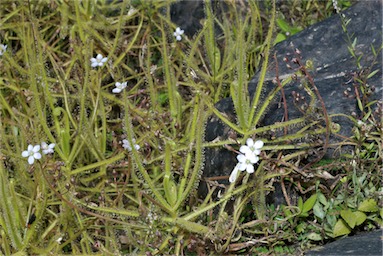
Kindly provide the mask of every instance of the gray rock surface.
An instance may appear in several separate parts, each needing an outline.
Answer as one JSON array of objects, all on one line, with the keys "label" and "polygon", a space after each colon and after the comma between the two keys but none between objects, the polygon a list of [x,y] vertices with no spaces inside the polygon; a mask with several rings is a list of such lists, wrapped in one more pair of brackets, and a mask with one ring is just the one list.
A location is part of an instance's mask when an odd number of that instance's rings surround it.
[{"label": "gray rock surface", "polygon": [[[300,33],[277,45],[274,50],[279,63],[279,77],[282,78],[291,75],[292,71],[283,62],[284,57],[290,59],[288,63],[291,67],[298,66],[291,61],[296,57],[295,48],[300,50],[303,62],[309,60],[313,62],[315,69],[310,72],[330,114],[341,113],[349,115],[358,111],[355,99],[351,97],[345,97],[344,93],[348,88],[352,88],[352,78],[361,73],[360,78],[377,68],[379,72],[368,81],[371,91],[371,99],[381,99],[382,94],[382,57],[381,53],[376,57],[372,54],[371,45],[377,50],[382,46],[382,1],[373,1],[362,1],[343,12],[346,20],[351,19],[347,27],[347,32],[352,41],[356,38],[356,55],[362,56],[360,62],[361,68],[357,67],[355,58],[351,56],[348,48],[347,35],[343,32],[341,20],[339,15],[335,15],[323,21],[308,28]],[[283,111],[276,103],[263,120],[265,124],[272,124],[283,119]],[[288,85],[285,90],[288,106],[294,106],[292,91],[302,92],[299,88],[300,83],[299,79],[294,83]],[[272,82],[276,75],[273,69],[276,63],[271,63],[266,82],[270,88],[276,87]],[[350,131],[353,124],[343,120],[333,120],[341,123],[341,134],[350,135]],[[251,93],[255,90],[258,74],[250,82],[249,89]],[[290,107],[289,118],[301,115],[296,109]]]},{"label": "gray rock surface", "polygon": [[364,233],[353,236],[342,238],[336,241],[310,251],[305,254],[307,256],[328,256],[332,255],[337,256],[349,255],[362,256],[379,256],[383,255],[382,244],[382,229]]}]

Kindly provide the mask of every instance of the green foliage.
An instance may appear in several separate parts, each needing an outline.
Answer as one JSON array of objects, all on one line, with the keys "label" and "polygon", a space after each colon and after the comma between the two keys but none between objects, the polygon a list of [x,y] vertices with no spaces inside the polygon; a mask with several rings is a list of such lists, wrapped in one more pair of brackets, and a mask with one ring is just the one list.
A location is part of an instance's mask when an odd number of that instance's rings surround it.
[{"label": "green foliage", "polygon": [[301,212],[299,216],[303,217],[307,217],[308,216],[308,212],[313,208],[315,203],[317,199],[317,194],[314,194],[303,203],[301,196],[298,201],[298,206]]},{"label": "green foliage", "polygon": [[[185,37],[179,42],[172,37],[175,26],[170,20],[169,8],[173,1],[56,1],[5,1],[0,9],[0,43],[8,45],[7,51],[0,57],[0,195],[0,233],[1,253],[6,255],[83,254],[137,254],[168,255],[194,254],[251,253],[269,254],[296,253],[290,245],[299,242],[302,248],[362,226],[381,224],[382,214],[377,199],[379,179],[374,171],[381,163],[380,130],[369,103],[361,98],[360,105],[366,115],[361,126],[355,128],[354,144],[358,150],[352,158],[356,163],[350,175],[345,175],[341,185],[335,188],[332,195],[319,190],[318,176],[309,175],[314,169],[300,170],[301,162],[312,148],[324,144],[317,137],[328,135],[331,123],[325,114],[312,115],[315,101],[320,101],[313,84],[301,77],[306,90],[310,91],[310,107],[303,117],[260,127],[260,121],[271,103],[277,99],[292,79],[281,80],[273,91],[265,92],[264,81],[269,62],[269,51],[274,41],[274,21],[283,31],[292,33],[298,25],[288,25],[285,19],[277,19],[274,5],[265,22],[257,2],[251,0],[245,10],[227,0],[227,17],[215,17],[209,0],[205,5],[206,19],[200,31],[192,38]],[[220,147],[233,143],[232,138],[208,143],[203,141],[206,118],[213,113],[237,133],[238,144],[253,136],[264,139],[266,152],[253,174],[241,177],[241,183],[229,185],[219,197],[214,196],[217,189],[214,185],[202,201],[196,194],[203,168],[205,147]],[[274,179],[298,181],[297,174],[316,184],[315,192],[298,198],[298,203],[276,209],[266,205],[266,195],[272,188]],[[36,145],[43,141],[56,144],[53,155],[45,155],[31,166],[21,155],[29,144]],[[228,95],[232,96],[237,120],[232,120],[217,110],[214,103]],[[247,85],[256,70],[260,70],[260,78],[254,95],[249,95]],[[91,68],[89,59],[100,53],[109,59],[102,67]],[[119,94],[112,93],[115,82],[127,82],[128,86]],[[131,151],[124,149],[120,143],[125,139],[133,146]],[[308,1],[304,10],[322,9]],[[302,143],[303,138],[312,138],[313,143]],[[216,32],[217,27],[223,31],[219,38]],[[303,62],[299,68],[309,68]],[[297,70],[293,75],[302,76]]]},{"label": "green foliage", "polygon": [[275,39],[274,44],[276,44],[280,42],[285,40],[288,37],[286,36],[291,36],[301,31],[302,29],[298,27],[293,27],[289,26],[287,22],[285,20],[281,19],[277,19],[276,22],[278,26],[281,30],[281,32],[277,34],[276,38]]}]

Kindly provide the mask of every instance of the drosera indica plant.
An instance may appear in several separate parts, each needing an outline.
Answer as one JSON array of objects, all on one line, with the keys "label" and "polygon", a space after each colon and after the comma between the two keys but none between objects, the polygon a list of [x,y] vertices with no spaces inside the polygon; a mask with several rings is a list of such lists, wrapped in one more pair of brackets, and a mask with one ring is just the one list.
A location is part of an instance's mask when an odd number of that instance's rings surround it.
[{"label": "drosera indica plant", "polygon": [[[9,215],[11,207],[18,206],[9,202],[5,202],[7,219],[2,224],[13,243],[7,245],[6,252],[11,252],[11,248],[32,253],[43,253],[49,251],[63,251],[89,253],[95,250],[114,251],[119,249],[120,241],[108,234],[114,234],[113,228],[101,228],[95,239],[86,234],[72,232],[78,222],[82,230],[86,223],[87,216],[94,216],[101,222],[117,223],[124,226],[120,231],[123,236],[132,236],[134,245],[143,251],[148,249],[142,241],[144,237],[132,230],[143,230],[144,234],[150,232],[144,223],[149,215],[157,215],[156,219],[171,225],[175,224],[198,233],[205,232],[209,229],[185,218],[174,219],[196,182],[201,163],[201,147],[202,130],[195,134],[197,124],[203,121],[201,98],[193,103],[197,109],[190,124],[191,140],[197,147],[196,151],[188,149],[178,151],[173,142],[164,136],[171,136],[174,132],[165,135],[159,134],[165,142],[165,153],[157,152],[160,158],[164,156],[165,172],[161,183],[161,175],[153,167],[153,173],[148,173],[136,146],[129,149],[127,144],[134,145],[132,125],[134,115],[129,112],[135,109],[124,94],[124,103],[106,95],[100,90],[106,69],[90,70],[86,58],[79,50],[91,39],[83,32],[81,27],[73,31],[72,39],[76,40],[76,32],[79,36],[77,43],[70,45],[76,53],[75,59],[79,64],[72,61],[68,71],[60,73],[60,69],[56,66],[54,81],[63,87],[57,98],[51,94],[49,86],[51,82],[46,70],[39,67],[44,64],[42,53],[49,58],[52,52],[44,52],[41,46],[44,41],[32,21],[29,25],[30,34],[19,32],[21,36],[25,36],[25,41],[34,41],[34,47],[27,54],[32,58],[30,71],[26,73],[32,82],[31,90],[32,96],[28,102],[38,113],[34,125],[43,125],[42,134],[37,133],[38,129],[32,129],[30,137],[48,136],[50,140],[57,141],[57,158],[63,163],[51,166],[47,163],[38,164],[34,159],[40,159],[39,146],[33,146],[29,152],[20,154],[28,158],[29,164],[34,164],[31,173],[36,179],[33,185],[44,194],[44,201],[29,199],[28,210],[20,208],[18,212],[21,216],[35,216],[36,221],[24,221],[31,225],[23,234],[14,228],[18,220]],[[123,175],[118,179],[115,175],[114,188],[108,188],[108,165],[124,159],[127,153],[123,152],[107,157],[111,153],[106,151],[106,135],[108,128],[103,97],[121,104],[125,110],[122,128],[128,137],[123,146],[132,152],[127,155],[128,162],[123,168]],[[172,151],[187,152],[185,173],[177,189],[171,164]],[[107,60],[99,55],[92,62],[91,67],[102,67]],[[38,245],[37,234],[38,230],[44,231],[41,242],[46,246],[38,246],[46,249],[37,249],[29,244]],[[17,176],[23,176],[23,164],[13,163]],[[75,4],[76,11],[81,12],[86,19],[90,17],[87,9]],[[70,73],[77,74],[85,69],[85,77],[77,77],[78,81],[72,79]],[[186,166],[191,165],[194,154],[199,155],[193,168]],[[70,97],[68,89],[78,92],[78,97]],[[187,172],[192,170],[192,182],[187,184],[188,177]],[[126,198],[135,202],[127,205],[122,202]],[[57,65],[60,60],[50,59],[52,66]],[[76,241],[82,235],[83,245],[77,245]],[[79,112],[73,111],[78,101],[80,108]],[[159,161],[145,161],[154,166]],[[51,129],[47,121],[50,117],[53,124]],[[162,242],[162,247],[170,243],[166,239]],[[65,86],[64,78],[69,81],[69,87]],[[141,219],[138,209],[138,205],[143,213]],[[58,99],[62,101],[61,106],[56,106]],[[23,117],[11,116],[8,118],[19,119]],[[62,202],[61,207],[56,207],[57,202]],[[138,218],[134,221],[128,221],[128,218]],[[181,106],[180,101],[172,106]],[[152,110],[163,111],[153,106]],[[5,134],[3,138],[13,139]],[[166,82],[171,83],[171,75]],[[29,105],[24,104],[25,112]],[[145,210],[154,211],[145,214]],[[112,239],[103,239],[103,235]],[[51,197],[51,204],[46,200]],[[150,207],[153,202],[156,207]],[[172,72],[167,69],[168,75]],[[161,251],[161,245],[157,250]]]},{"label": "drosera indica plant", "polygon": [[[151,87],[149,93],[138,86],[144,84],[144,78],[138,76],[128,65],[121,69],[115,64],[121,62],[129,51],[117,53],[109,51],[108,59],[99,54],[92,58],[94,52],[105,52],[101,49],[93,50],[99,43],[96,28],[87,27],[85,20],[91,19],[89,8],[98,8],[91,3],[87,6],[63,3],[57,6],[64,24],[74,22],[79,24],[70,33],[69,53],[56,51],[55,44],[60,48],[65,36],[55,41],[47,41],[41,31],[36,29],[36,20],[42,18],[34,14],[35,8],[50,8],[45,6],[31,6],[30,10],[19,9],[18,18],[31,17],[25,29],[17,26],[12,29],[21,37],[15,44],[14,52],[20,51],[20,55],[14,54],[7,56],[4,62],[4,72],[11,78],[21,80],[13,71],[25,74],[29,82],[24,89],[26,93],[15,97],[21,103],[16,111],[12,111],[12,101],[6,101],[19,89],[8,79],[2,92],[2,154],[6,155],[6,165],[2,167],[2,194],[13,194],[12,200],[2,202],[3,213],[1,227],[5,234],[5,255],[19,250],[31,254],[72,252],[79,252],[87,254],[97,251],[110,252],[122,250],[121,246],[138,248],[141,252],[150,251],[160,253],[174,250],[179,253],[186,232],[192,232],[202,237],[209,233],[210,228],[193,221],[199,216],[215,205],[202,206],[197,215],[185,213],[185,207],[198,182],[202,164],[202,147],[203,130],[199,126],[205,119],[206,96],[199,86],[191,103],[185,104],[176,89],[169,98],[170,114],[167,106],[158,105],[155,98],[148,100],[148,94],[157,95],[157,87]],[[158,69],[163,70],[164,78],[156,81],[169,89],[173,89],[178,71],[168,62],[164,64],[158,64]],[[56,146],[43,145],[44,150],[54,151],[53,158],[41,158],[41,145],[24,145],[33,138],[52,141]],[[162,51],[166,59],[170,50],[167,40],[163,36],[161,46],[148,44],[147,51]],[[107,117],[115,114],[107,104],[120,106],[119,118],[114,120],[112,130]],[[10,169],[12,177],[25,187],[15,186],[7,179]],[[168,22],[163,16],[158,28],[164,35],[169,34],[161,22]],[[154,243],[151,234],[155,229],[163,237]],[[130,76],[133,86],[128,88],[127,82],[120,83],[122,77]],[[152,62],[150,53],[143,52],[139,55]],[[135,18],[143,20],[146,14],[137,12]],[[10,153],[12,144],[17,145],[17,154]],[[149,37],[150,44],[159,38],[154,34]],[[142,74],[149,77],[151,69],[144,69]],[[70,8],[74,9],[75,17],[69,17]],[[244,190],[243,186],[232,193],[234,195]],[[176,236],[175,247],[171,245],[171,238]],[[27,64],[31,68],[25,69],[18,62]],[[121,24],[130,20],[123,21],[121,17],[115,18]],[[57,12],[52,12],[51,18],[55,21]],[[116,88],[111,90],[109,84],[115,82]],[[26,47],[27,42],[33,42],[32,47]],[[147,247],[147,239],[154,245]],[[126,32],[126,36],[139,36]],[[17,192],[24,196],[17,199]],[[35,113],[29,117],[23,113]],[[189,134],[185,138],[178,134]],[[228,194],[222,201],[230,199]],[[134,50],[146,49],[142,46]]]},{"label": "drosera indica plant", "polygon": [[[262,79],[257,86],[261,87],[252,98],[247,93],[249,54],[255,54],[248,46],[261,37],[248,27],[261,27],[259,10],[255,1],[249,4],[249,16],[244,15],[232,5],[229,9],[235,18],[235,28],[230,21],[216,19],[209,4],[205,5],[207,18],[202,30],[190,41],[181,28],[171,23],[168,13],[170,2],[146,1],[132,5],[127,1],[108,4],[101,1],[71,2],[52,1],[49,5],[30,1],[26,6],[16,3],[1,9],[0,13],[5,21],[0,28],[0,34],[6,44],[0,58],[0,160],[0,198],[0,226],[1,252],[7,256],[20,251],[27,254],[126,254],[130,253],[160,255],[167,254],[240,252],[251,248],[251,244],[243,241],[256,238],[255,233],[262,233],[258,224],[266,222],[267,213],[264,184],[281,173],[265,172],[273,164],[283,164],[288,173],[294,166],[291,162],[304,151],[286,154],[282,160],[276,160],[277,150],[292,149],[283,142],[297,138],[287,135],[273,142],[262,137],[270,129],[283,130],[286,126],[302,123],[302,120],[290,120],[282,124],[265,127],[257,126],[261,116],[279,89],[267,95],[262,94]],[[231,183],[218,199],[209,194],[201,201],[195,194],[202,175],[204,147],[221,147],[234,141],[204,142],[204,123],[213,112],[238,133],[237,144],[232,147],[238,154],[239,162],[230,179]],[[226,94],[232,95],[237,115],[237,121],[227,120],[213,105]],[[273,31],[272,25],[258,52],[265,58],[261,73],[265,75]],[[227,47],[220,52],[214,31],[214,23],[221,27]],[[244,218],[244,214],[255,216],[252,220]],[[244,235],[236,236],[243,230],[250,231]],[[255,207],[248,207],[248,202],[253,202]],[[165,93],[166,101],[159,100]],[[300,136],[306,136],[303,127]]]},{"label": "drosera indica plant", "polygon": [[[100,54],[92,59],[94,52],[105,52],[99,49],[93,50],[93,46],[105,42],[97,37],[97,29],[89,27],[84,31],[85,22],[98,7],[94,3],[80,4],[53,3],[61,13],[64,24],[74,22],[80,24],[70,32],[69,52],[65,52],[66,35],[54,42],[45,40],[44,34],[36,29],[36,20],[40,18],[33,13],[49,6],[31,6],[30,11],[20,8],[17,18],[30,17],[26,33],[22,27],[13,27],[14,33],[19,34],[20,40],[15,42],[14,51],[20,51],[20,56],[12,54],[5,59],[3,72],[8,74],[8,78],[17,78],[11,68],[24,73],[29,82],[24,89],[26,93],[15,98],[21,102],[16,112],[12,111],[13,101],[5,100],[13,96],[17,87],[8,79],[2,92],[2,155],[6,155],[6,167],[1,166],[2,182],[2,195],[13,194],[12,200],[2,202],[1,230],[5,233],[4,254],[23,251],[28,254],[55,253],[80,253],[89,254],[96,251],[115,252],[133,246],[143,252],[150,250],[143,241],[154,227],[147,225],[149,216],[161,221],[163,227],[153,226],[169,236],[166,226],[174,226],[173,218],[181,210],[197,181],[201,162],[192,162],[195,153],[201,158],[202,130],[196,128],[198,123],[203,123],[202,100],[193,101],[183,109],[178,110],[194,113],[191,121],[178,119],[176,123],[171,120],[166,106],[157,105],[156,98],[148,102],[147,91],[141,89],[144,79],[123,62],[130,49],[117,53],[110,50],[107,59]],[[175,184],[171,157],[178,152],[187,156],[186,167],[178,190],[179,196],[172,190]],[[42,158],[40,145],[24,145],[33,138],[53,141],[55,153],[52,158]],[[182,148],[178,150],[179,128],[166,131],[170,122],[190,131],[191,136],[182,142]],[[134,36],[131,45],[138,44],[136,30],[125,31],[119,38]],[[59,12],[52,11],[52,21],[48,27],[57,25],[60,20]],[[117,116],[109,106],[119,106],[118,118],[110,121],[109,116]],[[123,77],[133,86],[128,88],[128,82],[115,82],[116,88],[110,89],[111,80],[121,81]],[[117,16],[116,21],[123,24],[133,17]],[[10,174],[18,181],[16,186],[7,179]],[[12,144],[17,145],[17,155],[10,153]],[[135,18],[144,20],[146,14],[137,12]],[[25,69],[17,64],[18,60],[31,68]],[[166,176],[159,168],[165,162]],[[44,144],[44,150],[52,151],[52,146]],[[32,47],[27,47],[25,42],[33,42]],[[137,51],[145,47],[139,46],[131,51]],[[194,142],[198,147],[197,151],[191,146]],[[69,15],[71,8],[76,17]],[[21,113],[34,113],[29,117]],[[158,246],[168,242],[160,240]],[[193,182],[187,183],[191,174]],[[146,75],[149,69],[140,71]],[[153,119],[147,119],[147,115],[153,115]],[[113,27],[119,33],[121,28]],[[53,45],[58,44],[59,52]],[[16,198],[18,193],[24,197]],[[115,237],[117,231],[121,236]],[[120,62],[123,68],[116,65]]]}]

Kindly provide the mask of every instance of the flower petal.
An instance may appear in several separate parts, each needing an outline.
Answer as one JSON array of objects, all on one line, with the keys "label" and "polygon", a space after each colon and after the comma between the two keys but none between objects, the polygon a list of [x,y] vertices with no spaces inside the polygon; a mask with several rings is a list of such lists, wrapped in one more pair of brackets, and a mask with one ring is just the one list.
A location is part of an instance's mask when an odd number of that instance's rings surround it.
[{"label": "flower petal", "polygon": [[248,163],[246,170],[248,173],[253,173],[254,171],[254,166],[249,164]]},{"label": "flower petal", "polygon": [[249,153],[251,153],[251,148],[250,150],[249,146],[243,145],[241,146],[239,151],[244,154]]},{"label": "flower petal", "polygon": [[29,151],[23,151],[22,154],[23,157],[28,157],[29,155]]},{"label": "flower petal", "polygon": [[40,151],[40,145],[36,145],[34,146],[32,151],[35,153],[39,151]]},{"label": "flower petal", "polygon": [[246,159],[245,155],[240,154],[238,155],[237,156],[237,160],[242,163],[243,162],[247,161],[246,160]]},{"label": "flower petal", "polygon": [[229,178],[229,182],[232,183],[236,180],[238,173],[239,168],[238,170],[238,164],[237,164],[231,173]]},{"label": "flower petal", "polygon": [[37,152],[38,153],[34,153],[33,157],[36,159],[41,159],[42,155],[41,157],[41,153]]},{"label": "flower petal", "polygon": [[246,143],[248,147],[252,147],[254,144],[254,142],[252,138],[248,138],[246,141]]},{"label": "flower petal", "polygon": [[29,156],[28,161],[28,162],[31,166],[34,162],[35,158],[33,156]]},{"label": "flower petal", "polygon": [[244,171],[247,167],[247,164],[245,163],[238,163],[237,166],[238,164],[238,168],[240,171]]},{"label": "flower petal", "polygon": [[258,149],[260,149],[264,146],[264,142],[260,140],[258,140],[254,143],[254,147]]},{"label": "flower petal", "polygon": [[247,160],[248,160],[252,163],[254,164],[255,163],[258,161],[258,158],[255,154],[251,153],[247,153],[249,154],[245,154],[247,155],[245,156]]}]

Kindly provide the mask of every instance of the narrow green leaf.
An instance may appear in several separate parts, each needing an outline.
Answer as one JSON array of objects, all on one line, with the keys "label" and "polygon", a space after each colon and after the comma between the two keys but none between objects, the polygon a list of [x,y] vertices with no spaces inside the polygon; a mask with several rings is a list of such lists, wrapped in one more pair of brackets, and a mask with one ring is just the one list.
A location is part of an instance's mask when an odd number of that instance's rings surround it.
[{"label": "narrow green leaf", "polygon": [[355,49],[357,43],[357,39],[355,36],[353,43],[352,44],[352,48]]},{"label": "narrow green leaf", "polygon": [[374,45],[371,45],[371,50],[374,56],[378,55],[376,53],[376,51]]},{"label": "narrow green leaf", "polygon": [[163,185],[165,194],[165,197],[170,206],[174,206],[177,200],[177,189],[176,185],[172,179],[171,176],[171,148],[170,143],[166,143],[165,148],[165,173],[163,181]]},{"label": "narrow green leaf", "polygon": [[360,111],[363,111],[363,105],[360,99],[357,99],[357,101],[358,107]]},{"label": "narrow green leaf", "polygon": [[285,20],[281,19],[277,19],[276,22],[279,28],[284,32],[290,32],[291,28],[287,23]]},{"label": "narrow green leaf", "polygon": [[379,69],[373,71],[368,75],[367,79],[368,77],[368,79],[372,77],[377,73],[379,72]]},{"label": "narrow green leaf", "polygon": [[[259,109],[261,95],[264,87],[264,83],[266,75],[266,71],[267,71],[269,67],[268,63],[269,61],[270,49],[272,42],[272,37],[274,28],[276,8],[275,2],[273,2],[272,16],[271,17],[270,24],[265,42],[266,42],[266,44],[264,50],[264,59],[261,70],[259,74],[259,77],[255,93],[252,100],[251,108],[249,118],[249,122],[247,122],[253,125],[251,126],[258,126],[258,121],[263,112],[259,112],[258,107]],[[257,111],[257,116],[255,116],[255,115]]]},{"label": "narrow green leaf", "polygon": [[211,5],[210,1],[205,1],[205,12],[207,19],[206,17],[205,25],[207,28],[204,32],[206,52],[211,65],[213,78],[214,77],[216,77],[219,70],[220,69],[221,61],[220,51],[219,50],[216,42],[216,38],[214,26],[214,16]]},{"label": "narrow green leaf", "polygon": [[184,229],[185,229],[193,233],[197,233],[205,235],[209,232],[209,228],[201,224],[186,220],[183,218],[178,218],[172,219],[164,218],[163,220],[167,222],[172,222]]},{"label": "narrow green leaf", "polygon": [[173,180],[168,180],[168,182],[165,178],[164,182],[164,186],[165,194],[166,199],[170,206],[174,206],[176,204],[177,200],[177,187]]},{"label": "narrow green leaf", "polygon": [[104,161],[99,161],[95,163],[84,166],[71,171],[70,174],[70,175],[74,175],[85,171],[93,169],[110,164],[111,164],[124,158],[125,156],[124,152],[119,154],[111,158],[103,160]]},{"label": "narrow green leaf", "polygon": [[302,197],[299,197],[298,200],[298,207],[301,211],[302,213],[303,209],[303,201]]},{"label": "narrow green leaf", "polygon": [[302,210],[303,213],[306,213],[312,209],[317,199],[317,194],[312,195],[309,199],[308,199],[304,202]]}]

